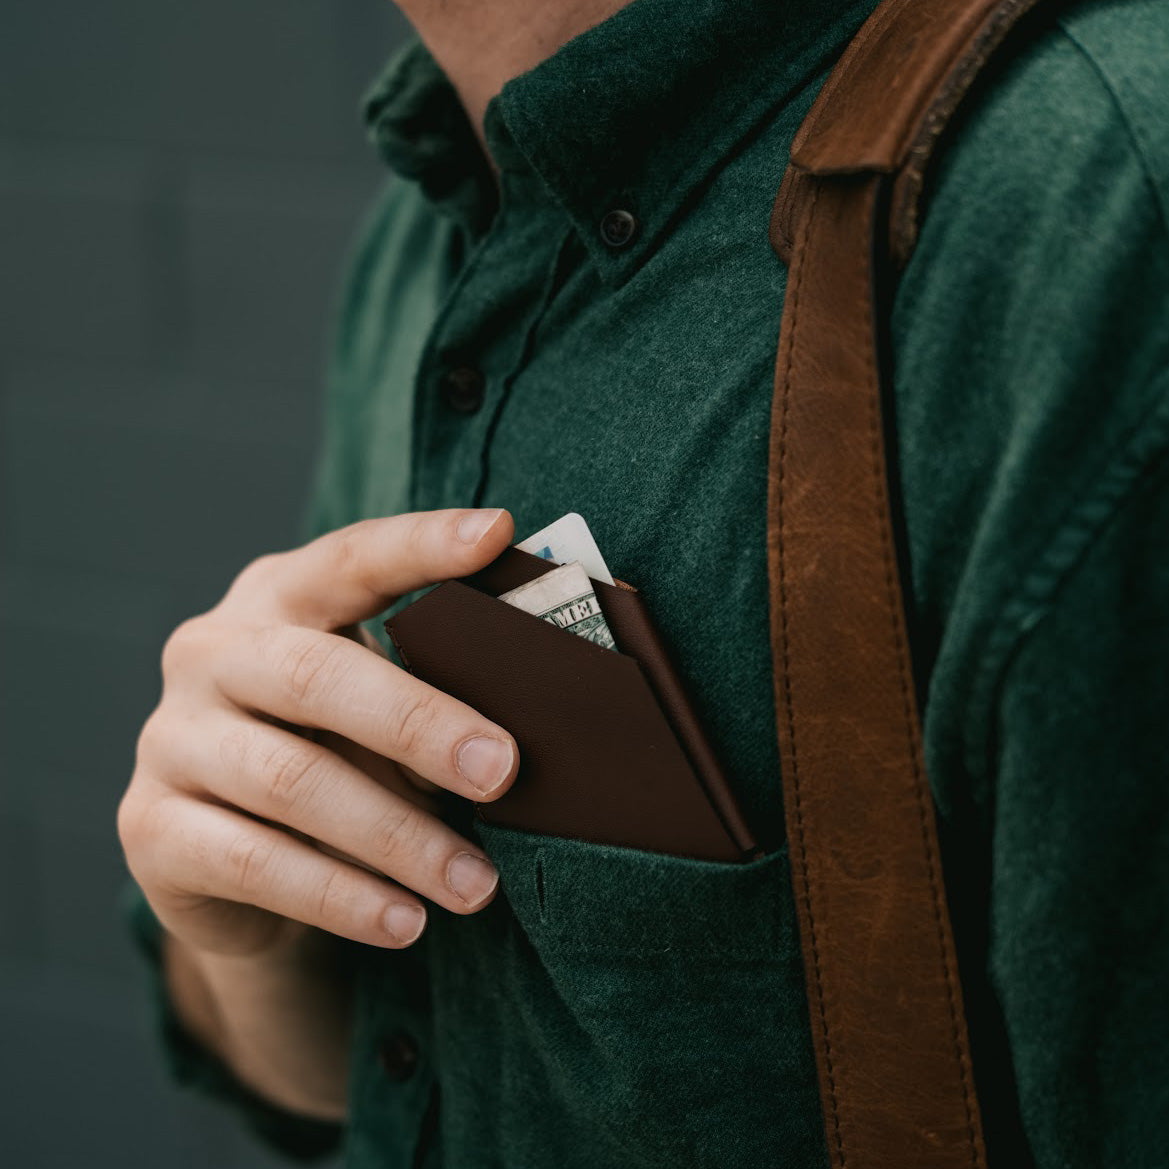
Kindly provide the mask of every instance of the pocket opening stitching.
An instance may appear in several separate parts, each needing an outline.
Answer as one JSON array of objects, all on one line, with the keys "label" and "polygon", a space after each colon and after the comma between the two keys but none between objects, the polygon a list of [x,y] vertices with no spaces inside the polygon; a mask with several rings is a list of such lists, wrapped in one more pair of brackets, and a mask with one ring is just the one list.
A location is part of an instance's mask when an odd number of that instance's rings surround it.
[{"label": "pocket opening stitching", "polygon": [[540,921],[543,925],[547,920],[547,915],[543,858],[543,847],[537,849],[534,868],[534,882]]},{"label": "pocket opening stitching", "polygon": [[748,946],[730,944],[683,942],[673,941],[660,946],[626,943],[586,942],[571,934],[549,929],[540,931],[540,937],[531,939],[536,946],[548,945],[566,953],[570,952],[633,956],[663,956],[675,953],[688,956],[704,956],[714,959],[769,964],[782,956],[781,940],[776,934],[776,930],[769,925],[766,929],[767,937],[761,938],[756,944]]}]

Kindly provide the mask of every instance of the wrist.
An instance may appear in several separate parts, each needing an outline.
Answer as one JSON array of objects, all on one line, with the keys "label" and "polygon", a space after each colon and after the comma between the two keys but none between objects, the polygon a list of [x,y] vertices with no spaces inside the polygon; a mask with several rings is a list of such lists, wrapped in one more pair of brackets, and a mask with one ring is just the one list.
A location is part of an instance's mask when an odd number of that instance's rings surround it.
[{"label": "wrist", "polygon": [[341,960],[342,940],[322,931],[300,929],[279,944],[254,955],[233,955],[192,949],[169,935],[163,943],[168,987],[178,1012],[193,1038],[218,1057],[242,1083],[274,1103],[297,1114],[330,1121],[345,1119],[348,1057],[351,1018],[350,985]]}]

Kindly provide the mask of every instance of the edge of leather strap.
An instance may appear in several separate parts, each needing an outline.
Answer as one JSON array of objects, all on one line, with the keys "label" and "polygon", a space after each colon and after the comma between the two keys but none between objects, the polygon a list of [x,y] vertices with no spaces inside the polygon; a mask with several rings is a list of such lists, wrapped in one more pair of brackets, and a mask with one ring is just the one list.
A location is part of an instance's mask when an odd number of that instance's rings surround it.
[{"label": "edge of leather strap", "polygon": [[882,0],[844,51],[792,142],[791,158],[800,168],[817,175],[878,171],[887,174],[902,166],[923,122],[931,122],[936,101],[955,87],[960,95],[1007,30],[1039,0]]},{"label": "edge of leather strap", "polygon": [[953,940],[945,898],[932,797],[925,773],[889,504],[873,308],[873,272],[880,200],[886,180],[874,176],[815,183],[795,245],[777,363],[770,446],[768,547],[772,635],[785,816],[830,1158],[838,1169],[984,1169],[986,1160]]},{"label": "edge of leather strap", "polygon": [[942,78],[906,144],[890,201],[889,247],[892,260],[898,269],[904,268],[916,244],[920,223],[920,205],[928,166],[941,137],[957,110],[994,54],[1026,18],[1040,8],[1042,0],[999,0],[972,37],[955,64]]},{"label": "edge of leather strap", "polygon": [[769,241],[772,248],[785,265],[791,265],[796,225],[802,222],[809,201],[813,194],[814,180],[794,164],[789,164],[784,173],[771,213],[769,225]]},{"label": "edge of leather strap", "polygon": [[884,0],[865,22],[832,71],[793,140],[790,159],[772,214],[771,244],[782,260],[789,263],[803,187],[809,176],[862,173],[897,173],[890,206],[890,253],[898,269],[906,264],[916,242],[925,174],[939,137],[988,61],[1021,19],[1040,6],[1043,0]]},{"label": "edge of leather strap", "polygon": [[914,249],[926,170],[946,127],[988,62],[1039,0],[883,0],[842,56],[797,134],[769,224],[770,244],[790,268],[777,361],[769,457],[768,538],[772,639],[786,824],[829,1155],[835,1169],[985,1169],[986,1156],[941,865],[934,805],[925,769],[893,526],[879,361],[888,305],[877,301],[874,278],[879,261],[895,274]]}]

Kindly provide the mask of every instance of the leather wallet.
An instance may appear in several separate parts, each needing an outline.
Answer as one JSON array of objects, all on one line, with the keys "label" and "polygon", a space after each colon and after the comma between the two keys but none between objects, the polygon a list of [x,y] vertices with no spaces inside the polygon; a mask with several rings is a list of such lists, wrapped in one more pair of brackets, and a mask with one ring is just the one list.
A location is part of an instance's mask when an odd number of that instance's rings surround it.
[{"label": "leather wallet", "polygon": [[638,590],[623,582],[591,582],[618,647],[614,652],[498,599],[499,595],[557,567],[555,563],[510,547],[478,574],[442,583],[383,623],[406,667],[415,675],[476,709],[514,735],[520,752],[520,768],[512,787],[496,801],[476,803],[476,818],[512,828],[707,860],[746,861],[762,852],[748,827]]}]

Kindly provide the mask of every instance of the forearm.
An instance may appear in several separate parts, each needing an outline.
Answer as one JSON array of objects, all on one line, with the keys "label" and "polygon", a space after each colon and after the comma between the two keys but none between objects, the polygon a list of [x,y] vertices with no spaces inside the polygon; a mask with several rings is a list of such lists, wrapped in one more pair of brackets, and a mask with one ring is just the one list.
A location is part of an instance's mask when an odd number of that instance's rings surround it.
[{"label": "forearm", "polygon": [[245,1085],[266,1099],[294,1113],[324,1120],[345,1119],[351,1025],[351,989],[337,965],[333,940],[322,935],[291,958],[272,961],[196,953],[167,934],[163,944],[167,989],[176,1010],[193,1037],[217,1055]]}]

